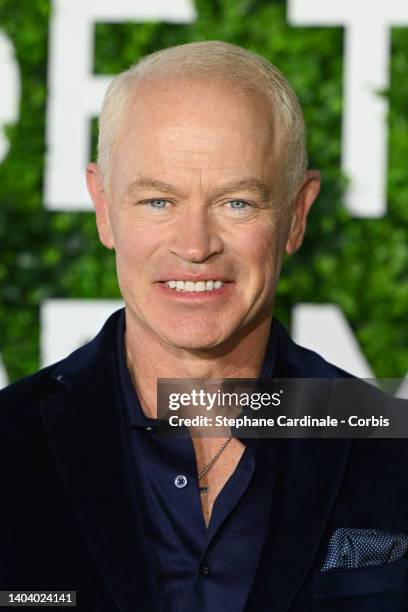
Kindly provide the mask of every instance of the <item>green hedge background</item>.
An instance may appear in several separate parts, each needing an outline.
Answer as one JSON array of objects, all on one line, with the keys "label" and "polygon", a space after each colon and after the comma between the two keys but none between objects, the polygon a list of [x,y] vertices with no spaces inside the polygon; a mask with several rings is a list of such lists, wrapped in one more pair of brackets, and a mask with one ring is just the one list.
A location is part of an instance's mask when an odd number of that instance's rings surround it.
[{"label": "green hedge background", "polygon": [[[347,179],[340,173],[342,93],[343,30],[339,28],[297,28],[287,25],[285,0],[194,0],[199,18],[194,24],[181,26],[158,23],[96,24],[94,72],[114,74],[126,68],[144,54],[178,43],[210,39],[219,39],[242,45],[262,54],[284,71],[300,98],[308,127],[310,164],[322,171],[323,189],[311,217],[305,244],[296,256],[286,260],[278,292],[276,315],[289,325],[291,308],[296,302],[335,303],[340,305],[376,375],[380,377],[404,377],[408,369],[408,231],[408,102],[406,85],[408,76],[408,29],[392,29],[391,86],[383,93],[390,101],[389,133],[388,214],[382,219],[352,219],[341,204]],[[119,298],[112,253],[99,245],[92,213],[51,213],[43,208],[43,183],[46,117],[48,32],[51,7],[47,0],[14,1],[0,0],[0,28],[12,39],[21,71],[22,87],[20,118],[17,124],[6,129],[12,146],[8,156],[0,166],[0,352],[11,381],[39,368],[39,306],[45,298]],[[94,151],[96,121],[92,130]]]}]

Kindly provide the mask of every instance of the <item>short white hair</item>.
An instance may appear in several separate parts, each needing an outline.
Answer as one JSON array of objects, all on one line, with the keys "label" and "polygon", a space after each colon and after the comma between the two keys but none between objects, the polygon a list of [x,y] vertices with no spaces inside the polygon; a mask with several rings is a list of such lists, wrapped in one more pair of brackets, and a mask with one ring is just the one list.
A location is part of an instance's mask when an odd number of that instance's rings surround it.
[{"label": "short white hair", "polygon": [[155,52],[146,56],[113,79],[106,93],[99,118],[98,163],[105,181],[108,181],[112,154],[122,124],[131,105],[137,84],[146,80],[165,80],[172,78],[195,79],[201,77],[221,77],[224,81],[236,86],[245,93],[252,94],[260,92],[266,94],[271,103],[271,109],[279,129],[279,157],[286,175],[287,187],[287,197],[291,200],[302,183],[307,166],[306,136],[303,114],[297,97],[282,73],[265,58],[253,52],[238,46],[220,41],[205,41],[179,45]]}]

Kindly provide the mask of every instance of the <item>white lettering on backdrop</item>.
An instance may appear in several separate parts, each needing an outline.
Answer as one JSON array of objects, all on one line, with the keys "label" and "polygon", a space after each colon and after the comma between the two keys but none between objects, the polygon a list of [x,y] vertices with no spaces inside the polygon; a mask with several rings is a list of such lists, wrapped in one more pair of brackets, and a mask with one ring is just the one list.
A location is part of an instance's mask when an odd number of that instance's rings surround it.
[{"label": "white lettering on backdrop", "polygon": [[47,122],[47,156],[45,174],[45,191],[44,198],[46,208],[59,211],[92,210],[84,177],[85,167],[90,155],[90,120],[99,114],[103,96],[112,77],[101,75],[93,75],[93,35],[95,22],[123,22],[128,20],[138,22],[157,20],[172,23],[189,23],[195,20],[196,13],[190,0],[90,0],[81,3],[70,0],[53,0],[53,9],[50,27],[49,48]]},{"label": "white lettering on backdrop", "polygon": [[119,300],[62,299],[50,299],[42,302],[40,315],[41,327],[41,360],[42,366],[46,366],[62,359],[81,346],[89,341],[99,332],[109,315],[123,306],[123,302]]},{"label": "white lettering on backdrop", "polygon": [[387,101],[379,93],[389,86],[390,26],[408,26],[408,0],[342,0],[341,2],[324,0],[288,0],[288,20],[292,25],[305,26],[344,26],[345,32],[343,89],[344,93],[342,151],[342,163],[344,174],[352,180],[347,196],[346,206],[353,215],[359,217],[382,217],[386,212],[387,155]]},{"label": "white lettering on backdrop", "polygon": [[14,55],[13,47],[9,39],[0,31],[0,85],[1,89],[0,102],[0,164],[5,158],[9,149],[9,143],[3,131],[4,125],[17,122],[20,97],[20,84],[19,67]]}]

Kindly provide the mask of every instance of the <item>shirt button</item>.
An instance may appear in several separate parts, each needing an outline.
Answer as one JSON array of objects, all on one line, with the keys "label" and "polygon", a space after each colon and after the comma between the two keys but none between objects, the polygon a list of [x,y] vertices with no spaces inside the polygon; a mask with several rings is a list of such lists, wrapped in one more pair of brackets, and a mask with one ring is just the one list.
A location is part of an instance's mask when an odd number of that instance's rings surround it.
[{"label": "shirt button", "polygon": [[200,567],[200,574],[203,576],[208,576],[210,573],[210,569],[208,565],[205,564]]},{"label": "shirt button", "polygon": [[183,488],[187,485],[188,481],[186,476],[184,475],[179,475],[175,477],[174,483],[177,488]]},{"label": "shirt button", "polygon": [[153,427],[151,426],[146,426],[145,429],[147,431],[153,431]]}]

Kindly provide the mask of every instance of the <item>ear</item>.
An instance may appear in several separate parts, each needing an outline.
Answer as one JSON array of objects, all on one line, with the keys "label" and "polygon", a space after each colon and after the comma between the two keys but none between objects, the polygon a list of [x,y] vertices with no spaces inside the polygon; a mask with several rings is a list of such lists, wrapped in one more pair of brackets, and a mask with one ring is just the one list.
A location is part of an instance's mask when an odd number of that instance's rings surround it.
[{"label": "ear", "polygon": [[320,173],[315,170],[308,170],[305,175],[305,180],[297,195],[292,212],[291,224],[285,248],[288,255],[291,255],[297,251],[302,244],[306,228],[306,222],[309,211],[320,190]]},{"label": "ear", "polygon": [[96,222],[100,240],[103,245],[110,249],[114,249],[114,240],[109,215],[108,198],[103,183],[103,178],[99,166],[95,163],[88,163],[86,169],[86,177],[88,190],[94,206],[96,214]]}]

